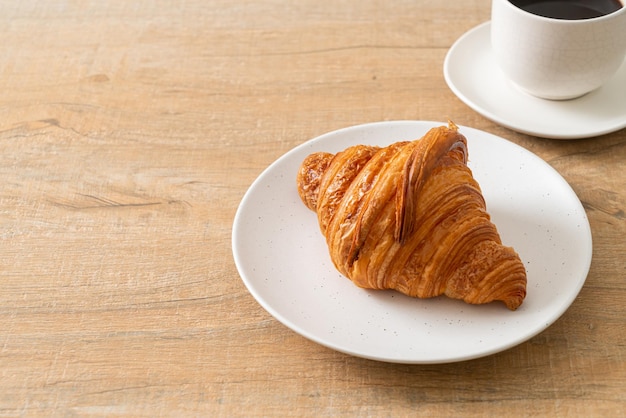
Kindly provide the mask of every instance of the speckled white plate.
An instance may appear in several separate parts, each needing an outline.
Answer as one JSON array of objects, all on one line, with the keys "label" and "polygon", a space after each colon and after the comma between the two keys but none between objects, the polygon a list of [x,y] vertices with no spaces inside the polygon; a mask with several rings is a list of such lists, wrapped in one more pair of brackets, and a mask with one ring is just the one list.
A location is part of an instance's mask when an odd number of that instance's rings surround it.
[{"label": "speckled white plate", "polygon": [[515,247],[526,265],[528,274],[527,298],[517,312],[508,311],[502,303],[474,306],[443,297],[425,300],[410,298],[393,291],[371,291],[358,288],[336,271],[330,259],[314,213],[306,208],[298,196],[295,180],[299,165],[308,154],[318,151],[336,152],[356,144],[388,145],[393,142],[420,138],[428,129],[441,123],[410,121],[372,123],[348,128],[326,134],[300,145],[277,160],[256,179],[241,201],[233,225],[232,245],[235,263],[246,286],[263,308],[285,325],[308,339],[341,352],[374,360],[404,363],[441,363],[465,360],[492,354],[512,347],[543,331],[562,315],[575,299],[585,281],[591,261],[592,245],[589,223],[580,201],[565,180],[543,160],[523,148],[492,134],[466,127],[459,127],[468,140],[469,164],[484,193],[488,208],[505,244]]},{"label": "speckled white plate", "polygon": [[446,55],[443,68],[444,77],[449,87],[460,100],[483,116],[501,125],[516,131],[540,137],[559,139],[589,138],[626,128],[626,61],[612,78],[602,87],[584,96],[573,100],[557,101],[539,99],[523,92],[511,84],[499,69],[491,49],[490,22],[486,22],[468,31],[455,42]]}]

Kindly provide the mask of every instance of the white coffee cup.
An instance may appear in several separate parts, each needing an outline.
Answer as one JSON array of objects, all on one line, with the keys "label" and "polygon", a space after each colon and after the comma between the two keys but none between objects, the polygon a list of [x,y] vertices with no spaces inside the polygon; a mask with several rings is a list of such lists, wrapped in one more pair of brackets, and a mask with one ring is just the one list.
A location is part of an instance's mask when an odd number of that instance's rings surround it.
[{"label": "white coffee cup", "polygon": [[621,8],[615,12],[598,17],[586,19],[572,20],[545,17],[525,11],[508,0],[492,0],[491,41],[496,60],[504,75],[520,89],[534,96],[547,99],[562,100],[579,97],[598,88],[611,78],[620,67],[626,55],[626,7],[623,0]]}]

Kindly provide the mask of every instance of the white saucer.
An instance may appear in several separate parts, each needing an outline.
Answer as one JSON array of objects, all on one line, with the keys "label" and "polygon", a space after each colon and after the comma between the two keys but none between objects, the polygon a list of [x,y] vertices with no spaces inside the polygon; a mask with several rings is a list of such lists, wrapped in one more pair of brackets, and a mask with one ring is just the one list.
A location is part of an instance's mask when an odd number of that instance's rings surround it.
[{"label": "white saucer", "polygon": [[555,101],[540,99],[529,95],[519,90],[506,79],[499,69],[492,54],[490,43],[490,22],[486,22],[467,32],[456,41],[447,53],[444,64],[444,77],[451,90],[468,106],[485,117],[503,126],[519,132],[539,137],[563,139],[588,138],[616,131],[626,127],[626,60],[615,76],[601,88],[577,99],[565,101]]}]

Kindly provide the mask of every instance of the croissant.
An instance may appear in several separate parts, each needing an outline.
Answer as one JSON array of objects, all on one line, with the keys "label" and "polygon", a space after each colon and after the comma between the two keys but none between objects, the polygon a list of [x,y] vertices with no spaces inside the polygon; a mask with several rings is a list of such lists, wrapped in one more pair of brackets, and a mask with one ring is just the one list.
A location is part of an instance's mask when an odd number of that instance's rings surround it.
[{"label": "croissant", "polygon": [[428,298],[444,295],[476,305],[500,300],[511,310],[518,309],[526,295],[526,270],[518,254],[511,248],[503,245],[495,225],[491,222],[481,190],[467,165],[467,140],[450,121],[448,127],[443,126],[431,129],[419,140],[398,142],[385,147],[357,145],[335,154],[320,152],[309,155],[302,163],[297,175],[298,192],[304,204],[317,213],[319,226],[326,239],[331,259],[337,270],[360,287],[370,289],[394,289],[411,297]]}]

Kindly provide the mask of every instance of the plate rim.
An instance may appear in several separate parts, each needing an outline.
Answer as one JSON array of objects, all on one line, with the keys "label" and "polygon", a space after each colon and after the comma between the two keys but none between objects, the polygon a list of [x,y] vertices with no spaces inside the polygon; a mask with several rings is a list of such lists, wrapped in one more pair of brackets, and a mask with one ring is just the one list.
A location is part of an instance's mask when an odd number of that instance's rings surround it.
[{"label": "plate rim", "polygon": [[427,125],[434,126],[445,124],[441,122],[416,120],[394,120],[365,123],[349,126],[330,131],[312,138],[290,149],[275,160],[260,173],[251,184],[239,203],[233,222],[231,241],[233,256],[238,273],[248,291],[253,297],[270,315],[292,331],[320,345],[339,352],[353,356],[382,362],[406,364],[441,364],[465,361],[488,356],[510,349],[527,341],[547,329],[563,315],[577,298],[585,283],[590,269],[593,252],[592,232],[586,212],[575,192],[564,178],[551,166],[544,160],[529,150],[511,141],[494,134],[479,129],[466,126],[458,125],[460,130],[476,131],[493,138],[521,151],[552,171],[561,184],[575,197],[582,210],[586,235],[586,252],[587,258],[584,269],[581,273],[581,278],[574,290],[559,308],[555,310],[556,314],[542,326],[538,326],[522,338],[474,354],[443,358],[433,359],[416,358],[410,359],[367,354],[346,348],[331,342],[295,324],[276,309],[259,294],[245,273],[244,262],[237,249],[243,211],[251,195],[251,191],[261,183],[265,177],[276,167],[304,148],[313,146],[333,136],[344,134],[352,130],[373,128],[377,129],[393,127],[403,125],[415,125],[416,129]]}]

